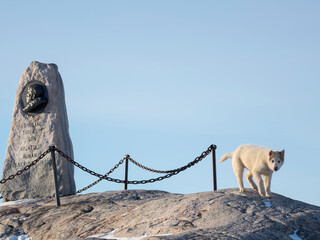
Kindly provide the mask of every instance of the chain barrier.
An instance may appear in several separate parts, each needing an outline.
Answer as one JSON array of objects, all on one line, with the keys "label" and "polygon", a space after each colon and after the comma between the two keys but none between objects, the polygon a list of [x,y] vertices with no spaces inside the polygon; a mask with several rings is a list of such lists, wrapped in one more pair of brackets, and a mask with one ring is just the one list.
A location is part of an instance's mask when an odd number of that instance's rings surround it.
[{"label": "chain barrier", "polygon": [[[143,184],[152,183],[166,179],[178,174],[179,173],[193,166],[202,160],[211,153],[212,150],[216,149],[216,145],[211,145],[210,147],[199,156],[195,158],[195,160],[180,168],[178,168],[174,170],[170,170],[168,174],[160,177],[146,180],[141,180],[139,181],[135,180],[131,181],[127,181],[127,184]],[[95,172],[83,166],[69,157],[60,150],[57,148],[53,149],[58,152],[64,158],[75,166],[88,173],[99,178],[100,179],[105,179],[105,180],[117,183],[125,183],[125,181],[123,180],[112,178]],[[151,170],[151,168],[146,168]],[[157,171],[159,170],[154,170]]]},{"label": "chain barrier", "polygon": [[[183,171],[193,166],[201,161],[206,157],[214,150],[216,149],[216,145],[211,145],[208,149],[201,153],[201,155],[195,158],[195,160],[182,167],[172,170],[156,170],[145,166],[132,159],[128,154],[122,159],[108,172],[104,175],[95,172],[83,166],[69,157],[59,149],[54,146],[50,148],[44,152],[36,159],[15,174],[11,175],[8,177],[0,180],[0,184],[4,184],[9,180],[11,180],[20,175],[24,172],[28,170],[35,165],[49,153],[55,151],[63,157],[68,161],[75,166],[88,173],[99,178],[99,179],[86,187],[81,189],[76,192],[80,193],[90,188],[98,183],[103,180],[105,180],[117,183],[138,184],[143,184],[152,183],[166,179],[178,174]],[[130,161],[137,166],[145,170],[156,173],[167,173],[166,175],[146,180],[142,180],[138,181],[136,180],[130,181],[126,181],[109,177],[109,175],[123,163],[126,159]],[[0,195],[0,199],[4,198]]]},{"label": "chain barrier", "polygon": [[[216,149],[216,147],[215,145],[211,145],[210,147],[199,156],[195,158],[195,160],[191,162],[184,166],[174,170],[164,171],[151,169],[151,168],[146,167],[142,168],[149,171],[152,170],[153,170],[156,172],[169,172],[169,174],[156,178],[151,179],[147,180],[135,181],[129,181],[126,183],[131,184],[143,184],[152,183],[166,179],[178,174],[183,171],[193,166],[201,161],[206,157],[212,152],[212,150]],[[142,166],[144,165],[138,164]]]}]

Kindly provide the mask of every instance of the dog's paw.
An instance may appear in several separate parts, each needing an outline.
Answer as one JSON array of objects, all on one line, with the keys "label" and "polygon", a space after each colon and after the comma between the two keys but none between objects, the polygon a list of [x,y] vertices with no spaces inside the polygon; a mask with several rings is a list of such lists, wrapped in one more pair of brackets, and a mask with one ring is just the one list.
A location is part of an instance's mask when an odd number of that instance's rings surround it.
[{"label": "dog's paw", "polygon": [[241,193],[245,192],[245,189],[244,188],[240,188],[239,191]]},{"label": "dog's paw", "polygon": [[268,198],[272,198],[271,194],[267,193],[266,196]]}]

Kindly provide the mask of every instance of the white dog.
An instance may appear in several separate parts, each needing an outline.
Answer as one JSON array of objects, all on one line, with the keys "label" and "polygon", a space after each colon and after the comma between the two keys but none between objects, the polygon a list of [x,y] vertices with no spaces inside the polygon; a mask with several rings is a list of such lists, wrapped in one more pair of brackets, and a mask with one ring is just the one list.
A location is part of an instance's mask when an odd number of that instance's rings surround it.
[{"label": "white dog", "polygon": [[[252,145],[240,145],[234,152],[223,155],[219,161],[222,162],[229,158],[232,158],[232,164],[234,172],[237,178],[238,183],[240,192],[244,192],[243,179],[243,174],[244,168],[248,169],[246,177],[252,189],[257,190],[261,196],[271,197],[270,189],[272,173],[280,169],[284,162],[284,150],[280,151],[276,151],[263,147]],[[253,182],[252,176],[257,181],[257,185]],[[262,180],[261,175],[263,175],[263,183]]]}]

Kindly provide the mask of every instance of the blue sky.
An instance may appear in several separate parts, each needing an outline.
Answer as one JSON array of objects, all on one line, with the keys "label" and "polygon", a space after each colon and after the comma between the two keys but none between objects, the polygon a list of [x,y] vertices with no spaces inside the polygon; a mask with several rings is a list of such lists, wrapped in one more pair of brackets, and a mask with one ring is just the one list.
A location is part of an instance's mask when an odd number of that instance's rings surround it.
[{"label": "blue sky", "polygon": [[[126,154],[145,165],[159,169],[173,169],[190,162],[211,144],[216,144],[218,160],[224,153],[233,151],[240,144],[250,143],[286,151],[286,160],[282,169],[273,175],[271,191],[299,200],[320,206],[320,190],[317,186],[320,180],[319,142],[320,128],[320,67],[320,1],[90,1],[60,1],[54,2],[30,1],[1,2],[0,7],[0,69],[1,73],[0,116],[0,172],[2,170],[10,128],[16,89],[22,72],[34,61],[57,64],[64,82],[71,137],[73,142],[76,161],[100,173],[105,173]],[[181,193],[212,191],[211,159],[207,158],[192,168],[160,183],[132,186],[128,188],[155,189]],[[237,187],[230,160],[217,165],[219,189]],[[150,174],[130,164],[129,179],[146,179],[160,175]],[[75,178],[78,190],[96,179],[77,169]],[[123,189],[122,185],[104,182],[89,190],[94,192]],[[110,176],[123,178],[123,166]]]}]

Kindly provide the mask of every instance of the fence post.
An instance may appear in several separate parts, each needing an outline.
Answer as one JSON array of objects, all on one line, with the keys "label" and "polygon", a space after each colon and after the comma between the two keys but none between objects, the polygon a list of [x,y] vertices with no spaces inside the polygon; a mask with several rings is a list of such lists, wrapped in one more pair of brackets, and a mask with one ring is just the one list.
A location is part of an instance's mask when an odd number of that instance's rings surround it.
[{"label": "fence post", "polygon": [[128,186],[128,166],[129,162],[128,158],[131,156],[127,155],[125,157],[125,176],[124,185],[125,183],[124,188],[124,190],[127,190]]},{"label": "fence post", "polygon": [[52,163],[53,169],[54,179],[56,195],[57,206],[59,207],[62,204],[60,203],[59,188],[57,174],[56,162],[55,157],[55,146],[50,146],[49,148],[51,152]]},{"label": "fence post", "polygon": [[213,173],[213,191],[216,191],[217,189],[217,185],[216,170],[216,146],[212,145],[211,144],[212,157]]}]

